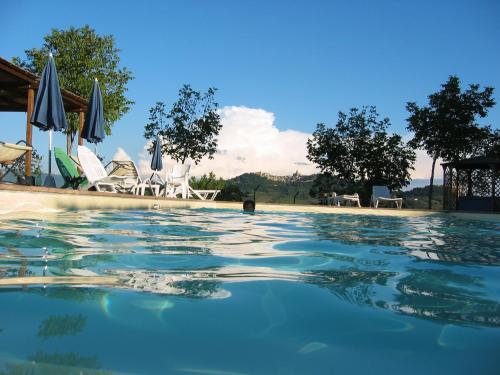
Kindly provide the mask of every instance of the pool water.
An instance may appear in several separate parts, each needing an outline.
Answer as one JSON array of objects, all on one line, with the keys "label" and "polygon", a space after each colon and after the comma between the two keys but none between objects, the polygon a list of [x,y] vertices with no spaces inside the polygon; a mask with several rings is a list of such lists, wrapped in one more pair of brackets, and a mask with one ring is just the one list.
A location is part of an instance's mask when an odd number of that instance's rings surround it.
[{"label": "pool water", "polygon": [[188,209],[141,211],[88,211],[55,213],[32,219],[0,218],[0,279],[26,277],[95,276],[115,280],[98,285],[21,285],[0,287],[0,374],[355,374],[499,374],[500,345],[500,224],[492,222],[466,220],[444,216],[406,217],[261,212],[251,215],[232,210]]}]

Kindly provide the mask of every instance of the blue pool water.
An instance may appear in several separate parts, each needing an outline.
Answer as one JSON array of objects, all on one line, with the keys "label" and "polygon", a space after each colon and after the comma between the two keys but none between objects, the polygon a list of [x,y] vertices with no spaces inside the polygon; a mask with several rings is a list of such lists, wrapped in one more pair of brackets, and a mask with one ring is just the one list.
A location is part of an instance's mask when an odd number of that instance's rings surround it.
[{"label": "blue pool water", "polygon": [[250,215],[231,210],[199,210],[62,212],[31,219],[0,218],[0,279],[28,276],[105,276],[116,281],[103,285],[25,285],[0,287],[0,374],[352,374],[499,374],[500,370],[500,224],[447,217],[385,217],[291,213],[260,213]]}]

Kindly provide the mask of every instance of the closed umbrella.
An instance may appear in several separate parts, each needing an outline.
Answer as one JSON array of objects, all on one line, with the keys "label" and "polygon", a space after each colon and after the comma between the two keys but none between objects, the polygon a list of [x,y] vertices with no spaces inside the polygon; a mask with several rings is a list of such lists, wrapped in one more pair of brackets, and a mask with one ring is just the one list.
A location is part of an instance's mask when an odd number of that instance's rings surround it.
[{"label": "closed umbrella", "polygon": [[161,171],[163,167],[162,163],[161,142],[160,138],[161,137],[157,136],[155,141],[152,158],[151,165],[151,169],[154,171]]},{"label": "closed umbrella", "polygon": [[82,138],[86,139],[89,142],[95,144],[95,151],[97,148],[97,143],[101,142],[105,139],[104,120],[104,112],[102,96],[97,77],[94,82],[93,88],[89,99],[87,112],[84,125],[82,131]]},{"label": "closed umbrella", "polygon": [[159,136],[157,136],[154,145],[151,164],[151,168],[154,172],[153,173],[149,179],[149,185],[152,192],[154,191],[152,185],[155,175],[160,182],[160,184],[163,184],[161,177],[156,173],[162,170],[163,166],[162,160],[161,145],[161,140]]},{"label": "closed umbrella", "polygon": [[44,131],[49,131],[49,173],[44,182],[44,186],[55,186],[55,181],[51,173],[52,131],[64,131],[67,127],[66,116],[61,94],[55,65],[52,53],[50,53],[47,63],[43,69],[34,105],[34,109],[31,119],[31,123]]}]

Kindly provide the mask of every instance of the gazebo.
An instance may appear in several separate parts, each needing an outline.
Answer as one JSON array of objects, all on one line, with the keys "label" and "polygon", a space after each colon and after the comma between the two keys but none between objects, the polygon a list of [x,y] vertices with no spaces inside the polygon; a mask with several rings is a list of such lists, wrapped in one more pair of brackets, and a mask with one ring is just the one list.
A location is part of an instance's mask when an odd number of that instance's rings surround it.
[{"label": "gazebo", "polygon": [[500,159],[485,157],[475,157],[442,164],[443,170],[443,209],[448,210],[489,211],[497,212],[500,211]]},{"label": "gazebo", "polygon": [[[38,87],[39,77],[31,73],[0,57],[0,112],[26,112],[27,116],[26,121],[26,143],[32,145],[32,125],[30,122],[34,105],[35,91]],[[78,143],[82,145],[81,132],[84,122],[84,118],[87,107],[87,101],[79,96],[61,88],[61,93],[66,113],[79,113],[79,132]],[[31,176],[31,162],[32,154],[27,152],[25,163],[25,176]],[[3,139],[1,141],[8,141]]]}]

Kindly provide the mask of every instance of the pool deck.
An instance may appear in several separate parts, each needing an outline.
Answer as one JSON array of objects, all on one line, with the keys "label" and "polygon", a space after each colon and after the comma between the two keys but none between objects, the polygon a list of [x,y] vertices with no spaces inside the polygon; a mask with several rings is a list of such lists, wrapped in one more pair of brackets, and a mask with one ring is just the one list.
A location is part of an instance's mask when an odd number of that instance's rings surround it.
[{"label": "pool deck", "polygon": [[[194,199],[186,200],[182,199],[160,198],[122,194],[115,194],[99,192],[52,188],[35,186],[26,186],[0,183],[0,217],[11,216],[31,216],[55,213],[62,210],[122,209],[136,209],[201,208],[242,209],[242,202],[205,201]],[[483,220],[500,222],[500,215],[491,213],[479,213],[418,210],[412,209],[339,207],[312,205],[299,205],[264,203],[257,202],[257,210],[285,212],[294,212],[365,215],[411,217],[415,217],[435,215],[448,215],[478,220]]]}]

